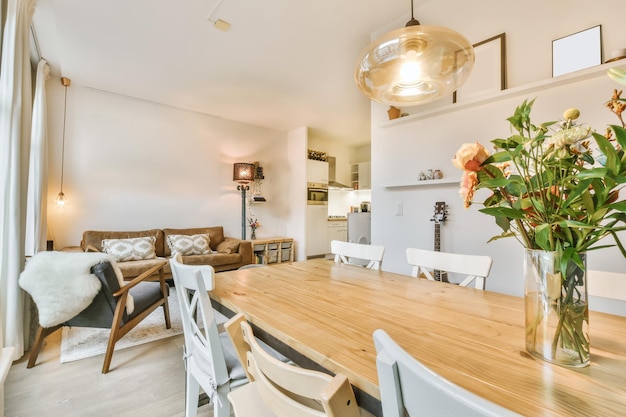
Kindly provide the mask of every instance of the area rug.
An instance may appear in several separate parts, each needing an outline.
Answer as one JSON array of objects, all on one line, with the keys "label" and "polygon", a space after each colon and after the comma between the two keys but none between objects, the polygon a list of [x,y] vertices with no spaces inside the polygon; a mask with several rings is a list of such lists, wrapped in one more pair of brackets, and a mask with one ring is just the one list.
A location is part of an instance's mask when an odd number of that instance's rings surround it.
[{"label": "area rug", "polygon": [[[182,334],[183,330],[178,300],[175,288],[170,288],[170,293],[168,300],[171,324],[171,328],[166,330],[162,307],[158,308],[115,344],[115,351],[142,344]],[[73,327],[63,327],[62,332],[60,362],[62,363],[74,361],[106,353],[110,329],[100,329]],[[227,321],[226,317],[214,310],[218,324]]]}]

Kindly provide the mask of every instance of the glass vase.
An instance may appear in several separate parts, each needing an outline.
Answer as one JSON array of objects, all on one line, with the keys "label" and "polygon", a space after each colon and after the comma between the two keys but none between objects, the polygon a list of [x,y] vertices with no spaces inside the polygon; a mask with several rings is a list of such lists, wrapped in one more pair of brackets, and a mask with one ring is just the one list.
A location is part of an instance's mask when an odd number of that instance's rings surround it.
[{"label": "glass vase", "polygon": [[586,267],[586,253],[579,254],[583,268],[572,260],[565,265],[561,265],[562,253],[527,249],[525,253],[524,265],[525,285],[525,311],[526,349],[533,356],[555,364],[573,367],[584,367],[590,364],[588,307]]},{"label": "glass vase", "polygon": [[255,228],[251,228],[251,237],[250,235],[251,240],[255,240],[256,238],[256,230]]}]

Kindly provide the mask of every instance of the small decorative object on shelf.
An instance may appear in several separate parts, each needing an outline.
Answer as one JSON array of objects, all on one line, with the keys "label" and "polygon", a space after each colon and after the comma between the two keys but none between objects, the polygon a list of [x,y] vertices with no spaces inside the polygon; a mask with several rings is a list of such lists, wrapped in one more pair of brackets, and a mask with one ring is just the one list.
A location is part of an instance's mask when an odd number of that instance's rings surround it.
[{"label": "small decorative object on shelf", "polygon": [[389,120],[393,120],[399,118],[401,115],[401,110],[398,108],[394,106],[390,106],[390,107],[387,111]]},{"label": "small decorative object on shelf", "polygon": [[321,161],[326,162],[328,161],[328,157],[326,153],[326,152],[317,151],[309,149],[308,152],[308,159]]},{"label": "small decorative object on shelf", "polygon": [[[534,101],[524,101],[508,119],[515,134],[508,138],[492,140],[496,151],[492,156],[480,143],[463,144],[453,159],[454,165],[464,171],[460,190],[467,209],[472,205],[475,189],[486,188],[492,192],[485,200],[480,212],[493,216],[503,232],[489,241],[514,236],[525,248],[524,268],[525,288],[526,349],[534,356],[555,364],[576,367],[588,366],[590,362],[590,348],[587,291],[586,252],[604,247],[599,242],[610,235],[625,258],[626,250],[620,240],[618,232],[626,230],[626,200],[620,198],[620,191],[626,183],[626,127],[621,114],[626,108],[626,101],[620,97],[621,91],[616,90],[606,105],[619,119],[620,125],[610,125],[604,135],[594,132],[590,126],[576,122],[581,113],[573,107],[565,111],[561,122],[532,123],[530,115]],[[626,70],[610,69],[608,76],[626,86]]]},{"label": "small decorative object on shelf", "polygon": [[441,179],[443,178],[443,174],[441,170],[437,169],[427,169],[426,172],[422,171],[418,174],[418,180],[422,181],[425,180],[432,180]]}]

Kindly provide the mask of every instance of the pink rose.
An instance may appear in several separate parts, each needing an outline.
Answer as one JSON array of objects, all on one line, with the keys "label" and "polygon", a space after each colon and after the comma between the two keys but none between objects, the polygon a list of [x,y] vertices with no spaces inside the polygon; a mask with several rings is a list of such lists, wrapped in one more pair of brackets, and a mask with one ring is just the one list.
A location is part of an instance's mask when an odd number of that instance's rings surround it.
[{"label": "pink rose", "polygon": [[461,146],[452,161],[457,168],[470,171],[478,171],[481,169],[481,165],[489,156],[489,154],[485,147],[477,142],[475,143],[468,143]]}]

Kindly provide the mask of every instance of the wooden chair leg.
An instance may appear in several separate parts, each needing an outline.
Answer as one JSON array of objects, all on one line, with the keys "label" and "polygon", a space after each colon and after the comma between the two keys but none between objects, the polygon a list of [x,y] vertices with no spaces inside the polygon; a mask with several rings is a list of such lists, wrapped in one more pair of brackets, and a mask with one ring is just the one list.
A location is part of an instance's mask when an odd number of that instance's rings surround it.
[{"label": "wooden chair leg", "polygon": [[44,328],[40,325],[37,330],[35,339],[29,357],[27,368],[32,368],[35,364],[39,353],[43,345],[44,339],[55,331],[63,326],[59,325],[51,328]]},{"label": "wooden chair leg", "polygon": [[108,341],[107,348],[103,365],[102,372],[104,374],[108,373],[110,366],[115,345],[121,336],[120,335],[120,327],[126,303],[127,293],[125,293],[118,299],[115,311]]}]

